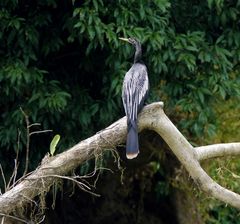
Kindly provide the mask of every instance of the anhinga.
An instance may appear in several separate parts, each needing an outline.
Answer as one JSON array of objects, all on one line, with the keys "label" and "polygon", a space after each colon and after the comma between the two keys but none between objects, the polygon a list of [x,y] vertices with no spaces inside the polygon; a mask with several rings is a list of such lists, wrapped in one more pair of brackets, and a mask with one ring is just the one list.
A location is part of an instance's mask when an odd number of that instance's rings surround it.
[{"label": "anhinga", "polygon": [[126,74],[124,78],[122,92],[122,98],[125,111],[127,118],[127,129],[126,152],[126,156],[129,160],[138,156],[139,150],[138,132],[137,123],[137,118],[138,114],[144,106],[144,100],[146,99],[149,88],[149,83],[147,69],[145,65],[141,59],[142,57],[142,52],[141,45],[139,41],[133,38],[118,38],[128,42],[135,47],[135,51],[134,62],[132,66]]}]

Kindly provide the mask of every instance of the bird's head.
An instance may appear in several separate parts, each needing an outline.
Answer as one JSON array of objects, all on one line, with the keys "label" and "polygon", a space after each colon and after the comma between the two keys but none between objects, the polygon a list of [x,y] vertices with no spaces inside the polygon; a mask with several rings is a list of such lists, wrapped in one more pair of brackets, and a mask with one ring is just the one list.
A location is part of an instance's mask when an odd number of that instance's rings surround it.
[{"label": "bird's head", "polygon": [[137,39],[133,38],[120,38],[122,37],[118,38],[123,41],[125,41],[135,46],[139,46],[140,44],[140,43]]},{"label": "bird's head", "polygon": [[135,48],[134,63],[141,62],[142,54],[141,44],[137,39],[133,38],[119,38],[120,40],[125,41],[133,45]]}]

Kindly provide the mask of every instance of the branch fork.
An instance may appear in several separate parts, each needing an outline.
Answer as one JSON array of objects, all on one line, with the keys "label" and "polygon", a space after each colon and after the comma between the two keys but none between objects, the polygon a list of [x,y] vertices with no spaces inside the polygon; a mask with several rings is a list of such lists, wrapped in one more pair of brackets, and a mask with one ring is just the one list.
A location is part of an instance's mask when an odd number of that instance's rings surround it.
[{"label": "branch fork", "polygon": [[[5,193],[0,196],[0,214],[11,214],[17,208],[27,203],[36,196],[43,192],[48,190],[53,183],[53,177],[64,176],[84,162],[92,158],[106,149],[112,148],[125,142],[126,134],[126,117],[123,117],[105,129],[97,133],[93,136],[80,142],[66,151],[51,158],[46,163],[42,163],[38,168],[22,181]],[[240,155],[240,142],[225,144],[219,144],[197,147],[193,147],[168,118],[164,112],[162,101],[145,106],[139,116],[138,123],[139,131],[146,129],[153,130],[159,134],[168,145],[172,151],[191,176],[200,189],[209,195],[239,209],[240,209],[240,195],[233,192],[221,186],[212,179],[203,169],[200,164],[201,161],[218,157],[225,156]]]}]

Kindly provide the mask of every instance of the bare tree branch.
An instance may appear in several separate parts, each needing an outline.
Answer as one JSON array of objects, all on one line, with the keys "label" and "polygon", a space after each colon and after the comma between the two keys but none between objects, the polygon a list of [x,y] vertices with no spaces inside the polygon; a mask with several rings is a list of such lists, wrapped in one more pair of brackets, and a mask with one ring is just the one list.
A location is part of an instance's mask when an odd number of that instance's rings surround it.
[{"label": "bare tree branch", "polygon": [[28,115],[24,112],[24,111],[20,106],[20,109],[25,119],[26,127],[26,132],[27,130],[26,137],[26,150],[25,163],[25,167],[23,175],[24,176],[26,175],[28,171],[29,159],[30,143],[30,124]]},{"label": "bare tree branch", "polygon": [[29,136],[36,134],[44,133],[48,132],[52,132],[54,130],[40,130],[42,131],[37,131],[31,132],[30,131]]},{"label": "bare tree branch", "polygon": [[[59,176],[65,175],[84,162],[105,150],[115,147],[125,142],[126,134],[126,116],[111,125],[107,128],[99,132],[93,136],[77,144],[68,150],[53,157],[45,159],[42,163],[32,174],[28,175],[25,179],[10,190],[0,196],[0,213],[8,214],[29,201],[31,199],[43,192],[48,191],[49,187],[53,185],[55,178]],[[162,137],[193,179],[199,188],[211,196],[240,209],[240,195],[224,188],[211,179],[202,168],[199,161],[207,158],[211,158],[216,156],[221,155],[220,151],[224,152],[228,155],[233,155],[235,151],[239,151],[239,143],[235,143],[231,146],[225,144],[225,148],[229,148],[232,153],[228,153],[224,147],[210,146],[199,147],[195,149],[186,139],[173,124],[165,114],[162,108],[163,104],[161,103],[154,103],[145,107],[139,116],[139,131],[146,129],[154,130]],[[208,150],[213,152],[209,155]],[[219,149],[215,151],[214,147]]]},{"label": "bare tree branch", "polygon": [[11,182],[13,187],[13,184],[14,186],[17,177],[18,167],[19,163],[18,165],[19,150],[20,140],[21,132],[18,130],[17,148],[16,154],[16,158],[14,160],[14,166],[12,174],[8,182],[7,186],[6,191],[10,189],[11,187]]},{"label": "bare tree branch", "polygon": [[[237,208],[240,209],[240,195],[233,192],[221,186],[214,181],[202,168],[198,160],[196,151],[194,149],[181,133],[178,130],[169,119],[165,114],[163,110],[158,111],[159,116],[155,116],[144,118],[140,120],[152,125],[154,130],[162,137],[179,160],[188,172],[200,189],[207,193],[208,195],[220,200]],[[148,123],[145,119],[149,119]]]},{"label": "bare tree branch", "polygon": [[5,175],[1,164],[0,165],[0,170],[3,181],[4,185],[4,189],[6,192],[7,187]]},{"label": "bare tree branch", "polygon": [[200,161],[217,157],[229,156],[233,156],[240,155],[240,143],[226,143],[222,144],[217,144],[209,145],[205,146],[197,147],[195,149],[197,155],[197,159]]},{"label": "bare tree branch", "polygon": [[29,161],[30,145],[30,139],[31,135],[43,133],[50,132],[53,130],[48,130],[36,131],[32,132],[31,133],[30,128],[34,126],[39,126],[40,124],[38,123],[30,124],[29,117],[20,106],[20,109],[25,119],[26,127],[26,150],[25,163],[25,167],[23,175],[24,177],[27,174],[29,165]]}]

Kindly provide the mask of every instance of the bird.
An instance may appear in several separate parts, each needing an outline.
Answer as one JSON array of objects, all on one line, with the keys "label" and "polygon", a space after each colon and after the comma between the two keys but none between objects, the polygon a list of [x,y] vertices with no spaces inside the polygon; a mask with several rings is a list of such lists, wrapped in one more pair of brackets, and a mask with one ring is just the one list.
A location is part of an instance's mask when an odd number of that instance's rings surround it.
[{"label": "bird", "polygon": [[126,155],[127,159],[132,159],[137,157],[139,153],[139,146],[138,133],[137,118],[139,113],[142,109],[144,107],[144,103],[147,97],[149,90],[149,82],[147,68],[142,59],[142,50],[141,43],[137,39],[133,38],[124,38],[120,37],[119,39],[127,42],[131,44],[135,47],[134,63],[125,75],[123,82],[122,91],[122,99],[125,112],[127,119],[127,128],[126,151]]}]

